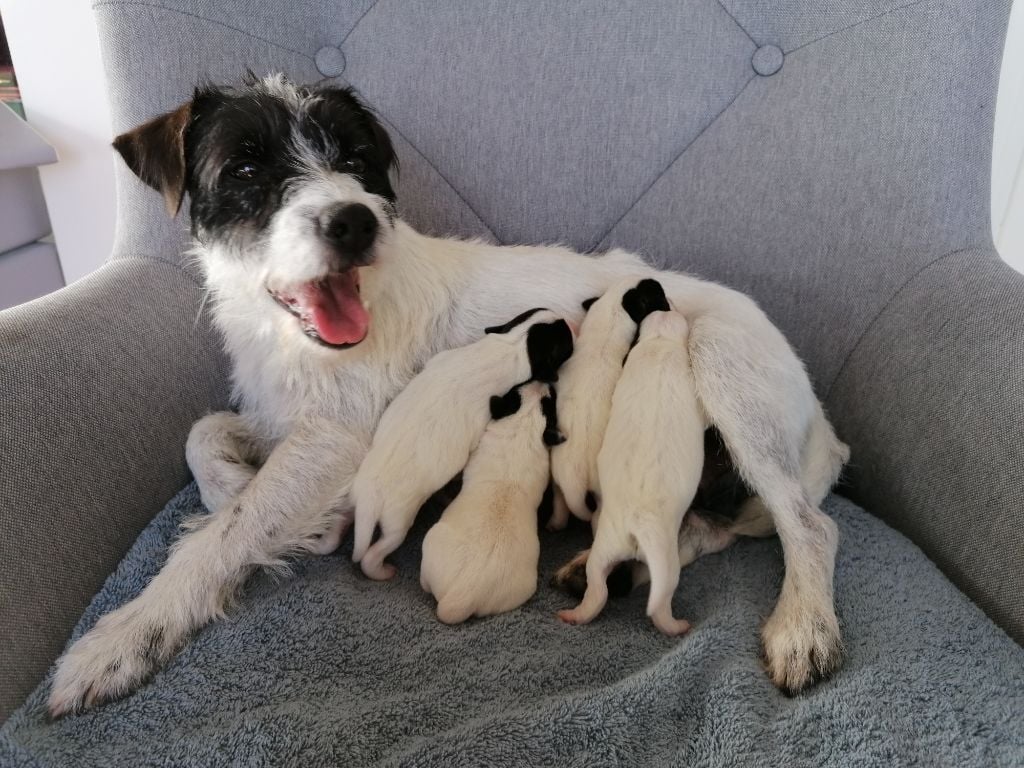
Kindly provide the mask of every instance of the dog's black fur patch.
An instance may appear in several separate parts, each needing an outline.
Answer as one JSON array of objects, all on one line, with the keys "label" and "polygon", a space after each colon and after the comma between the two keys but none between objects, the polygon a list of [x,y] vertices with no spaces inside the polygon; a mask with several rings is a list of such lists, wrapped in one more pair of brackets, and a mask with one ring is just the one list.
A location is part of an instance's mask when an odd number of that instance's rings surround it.
[{"label": "dog's black fur patch", "polygon": [[491,415],[492,419],[497,420],[507,417],[517,412],[521,406],[522,402],[518,386],[513,388],[503,395],[499,396],[496,395],[491,397],[489,402]]},{"label": "dog's black fur patch", "polygon": [[546,383],[557,382],[559,369],[572,354],[574,345],[572,332],[565,320],[558,320],[551,323],[536,324],[527,331],[527,351],[531,366],[532,379]]},{"label": "dog's black fur patch", "polygon": [[557,394],[554,388],[549,386],[548,391],[548,395],[542,398],[541,405],[542,412],[545,418],[545,428],[543,434],[543,441],[546,446],[551,447],[564,443],[566,439],[559,429],[557,417]]},{"label": "dog's black fur patch", "polygon": [[[395,196],[388,173],[398,165],[391,139],[369,108],[348,88],[332,86],[298,87],[299,108],[285,99],[276,89],[251,76],[240,88],[205,86],[197,87],[190,102],[116,139],[114,145],[130,169],[145,182],[162,192],[172,214],[188,192],[193,234],[201,240],[260,236],[288,193],[292,181],[309,171],[310,162],[320,169],[355,175],[366,190],[394,204]],[[295,143],[303,143],[307,150],[299,154]]]},{"label": "dog's black fur patch", "polygon": [[600,297],[595,296],[587,299],[580,304],[586,313],[591,307]]},{"label": "dog's black fur patch", "polygon": [[485,328],[485,334],[502,334],[507,333],[513,328],[523,323],[533,315],[545,308],[537,307],[525,311],[504,324],[496,326],[492,326]]},{"label": "dog's black fur patch", "polygon": [[659,282],[651,278],[647,278],[642,280],[633,288],[625,292],[622,299],[622,306],[633,321],[639,326],[648,315],[655,311],[669,311],[670,307],[663,288]]}]

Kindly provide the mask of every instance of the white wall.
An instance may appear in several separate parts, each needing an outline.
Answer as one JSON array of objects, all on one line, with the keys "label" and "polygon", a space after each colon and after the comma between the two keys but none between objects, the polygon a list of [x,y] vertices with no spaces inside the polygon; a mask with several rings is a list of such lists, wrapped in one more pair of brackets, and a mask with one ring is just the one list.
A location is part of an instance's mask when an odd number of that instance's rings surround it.
[{"label": "white wall", "polygon": [[993,156],[992,209],[993,238],[1003,258],[1018,270],[1024,273],[1024,0],[1015,0],[1011,15],[998,96]]},{"label": "white wall", "polygon": [[29,122],[56,147],[60,162],[39,169],[65,281],[70,283],[96,269],[106,259],[112,247],[115,221],[114,158],[110,146],[112,132],[96,30],[90,3],[85,0],[0,0],[0,9]]},{"label": "white wall", "polygon": [[[114,154],[108,146],[112,136],[96,30],[90,6],[85,0],[0,0],[0,7],[30,122],[57,147],[62,162],[39,169],[65,277],[70,283],[101,265],[111,249],[115,219],[113,170]],[[1024,0],[1016,0],[1012,13],[997,107],[992,186],[993,238],[1005,260],[1024,273]]]}]

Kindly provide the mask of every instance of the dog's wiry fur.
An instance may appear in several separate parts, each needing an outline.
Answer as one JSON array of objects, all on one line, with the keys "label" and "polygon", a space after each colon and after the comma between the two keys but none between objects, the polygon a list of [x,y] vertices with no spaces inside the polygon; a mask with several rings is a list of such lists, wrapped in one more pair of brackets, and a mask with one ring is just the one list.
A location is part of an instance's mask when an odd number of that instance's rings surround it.
[{"label": "dog's wiry fur", "polygon": [[671,603],[681,570],[677,542],[683,519],[697,491],[703,467],[705,418],[697,398],[687,352],[687,321],[675,311],[660,311],[650,314],[641,324],[638,342],[625,365],[614,391],[604,440],[598,457],[601,497],[594,541],[587,562],[587,587],[583,600],[575,609],[559,612],[562,620],[572,624],[587,623],[597,616],[608,598],[607,579],[614,565],[637,558],[647,564],[651,582],[647,613],[661,632],[675,636],[690,630],[688,621],[673,618]]},{"label": "dog's wiry fur", "polygon": [[[491,401],[538,374],[529,344],[557,325],[563,326],[561,359],[568,357],[572,349],[572,335],[567,325],[548,310],[540,310],[504,332],[493,332],[472,344],[437,354],[387,408],[378,426],[369,451],[356,476],[352,495],[355,506],[355,538],[353,558],[368,576],[377,580],[393,577],[395,568],[382,560],[402,543],[424,501],[463,469],[491,419]],[[379,525],[381,537],[371,545],[374,529]]]},{"label": "dog's wiry fur", "polygon": [[[838,667],[842,647],[831,593],[837,526],[817,508],[848,455],[828,423],[793,348],[750,298],[727,288],[678,273],[657,272],[637,256],[618,250],[594,258],[551,246],[503,246],[422,236],[396,216],[389,176],[395,157],[383,128],[347,89],[304,89],[275,76],[234,89],[203,88],[190,103],[123,136],[114,143],[131,169],[175,207],[187,194],[198,261],[205,273],[214,316],[233,364],[232,382],[239,415],[212,414],[195,425],[186,454],[211,510],[208,521],[179,540],[163,569],[138,597],[105,617],[63,654],[52,681],[49,708],[56,716],[126,694],[137,687],[199,627],[221,614],[229,597],[250,571],[298,549],[313,550],[347,500],[352,480],[385,406],[434,353],[478,340],[486,328],[539,305],[578,323],[584,314],[580,304],[625,276],[655,276],[690,324],[689,349],[697,394],[709,419],[720,431],[740,474],[772,516],[784,547],[786,574],[778,605],[762,629],[767,671],[777,686],[795,692]],[[331,275],[356,275],[370,321],[363,341],[347,348],[327,347],[309,335],[308,317],[294,318],[271,293]],[[358,250],[328,246],[320,230],[327,201],[332,206],[360,204],[372,212],[378,226],[373,242]],[[256,471],[238,469],[241,460]]]},{"label": "dog's wiry fur", "polygon": [[420,585],[438,600],[437,616],[444,623],[458,623],[474,615],[484,616],[512,610],[527,601],[536,591],[540,548],[536,512],[549,480],[549,454],[544,438],[546,425],[541,403],[548,394],[548,386],[534,381],[519,388],[518,408],[490,423],[464,470],[462,491],[423,539]]}]

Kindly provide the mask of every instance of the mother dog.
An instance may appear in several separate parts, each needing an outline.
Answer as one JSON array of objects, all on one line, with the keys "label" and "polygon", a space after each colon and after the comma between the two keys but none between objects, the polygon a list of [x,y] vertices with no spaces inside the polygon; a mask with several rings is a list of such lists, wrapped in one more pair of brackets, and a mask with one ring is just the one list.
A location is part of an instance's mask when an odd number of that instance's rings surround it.
[{"label": "mother dog", "polygon": [[545,306],[578,323],[583,302],[621,277],[655,275],[691,326],[689,349],[699,401],[722,435],[743,478],[772,516],[784,547],[785,575],[778,604],[761,631],[768,673],[775,684],[792,693],[834,670],[842,655],[832,589],[837,526],[818,509],[848,454],[836,438],[792,348],[751,299],[735,291],[681,274],[655,271],[636,256],[619,250],[594,258],[556,247],[507,247],[422,236],[398,218],[389,176],[396,159],[387,133],[349,90],[334,88],[301,88],[277,76],[248,81],[241,89],[202,87],[179,108],[117,138],[115,146],[134,173],[161,193],[172,216],[188,194],[195,249],[232,364],[233,391],[240,411],[210,414],[193,426],[186,454],[209,510],[175,546],[164,567],[138,597],[104,617],[59,659],[48,706],[55,716],[129,693],[172,656],[194,630],[221,614],[234,591],[254,567],[278,564],[285,555],[322,548],[320,537],[347,506],[351,482],[383,409],[433,354],[472,342],[490,327],[533,307]]}]

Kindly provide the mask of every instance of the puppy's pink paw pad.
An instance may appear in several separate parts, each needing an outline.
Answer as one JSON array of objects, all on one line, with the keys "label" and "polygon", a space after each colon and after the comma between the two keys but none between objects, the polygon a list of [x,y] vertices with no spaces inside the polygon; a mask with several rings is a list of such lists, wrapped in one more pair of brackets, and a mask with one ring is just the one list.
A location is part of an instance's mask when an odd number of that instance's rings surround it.
[{"label": "puppy's pink paw pad", "polygon": [[575,610],[567,610],[558,611],[558,618],[563,622],[570,625],[578,625],[580,622]]}]

